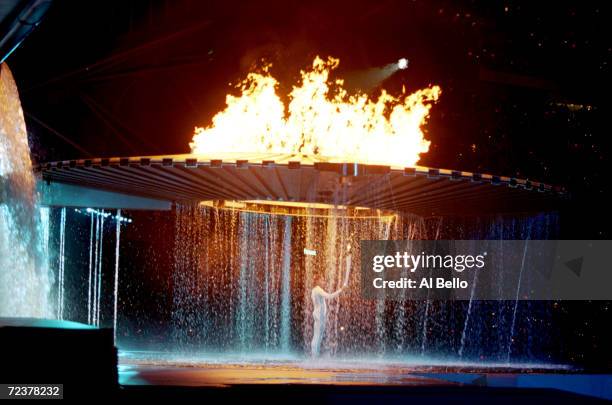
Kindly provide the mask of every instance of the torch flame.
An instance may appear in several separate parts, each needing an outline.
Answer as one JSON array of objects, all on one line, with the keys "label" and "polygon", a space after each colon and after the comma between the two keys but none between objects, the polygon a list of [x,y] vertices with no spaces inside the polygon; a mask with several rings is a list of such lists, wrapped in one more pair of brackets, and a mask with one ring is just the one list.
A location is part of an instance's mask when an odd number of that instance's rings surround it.
[{"label": "torch flame", "polygon": [[351,162],[405,167],[414,166],[419,160],[421,154],[428,151],[430,142],[424,138],[422,126],[427,120],[432,103],[438,99],[441,91],[437,85],[406,95],[404,88],[401,96],[395,97],[383,90],[375,102],[364,94],[348,95],[341,79],[330,84],[329,77],[330,71],[338,66],[340,60],[332,58],[324,60],[316,56],[310,71],[301,71],[301,84],[294,87],[289,96],[289,106],[285,106],[277,93],[278,81],[270,75],[267,68],[261,73],[250,73],[240,86],[241,96],[226,95],[227,108],[213,116],[212,125],[205,128],[197,127],[190,146],[193,154],[212,155],[230,152],[259,153],[274,153],[294,155],[297,161],[302,157],[313,157],[319,160],[334,162]]}]

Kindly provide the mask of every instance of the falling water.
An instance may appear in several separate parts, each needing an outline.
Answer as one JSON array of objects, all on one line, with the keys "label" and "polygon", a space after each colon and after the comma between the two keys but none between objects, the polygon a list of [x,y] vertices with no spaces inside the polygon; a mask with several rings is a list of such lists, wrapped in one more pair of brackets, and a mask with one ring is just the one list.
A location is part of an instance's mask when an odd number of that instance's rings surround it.
[{"label": "falling water", "polygon": [[88,324],[92,324],[92,282],[93,260],[94,260],[93,253],[94,231],[94,214],[92,211],[90,214],[90,230],[89,247],[88,286],[88,297],[87,306],[88,304],[87,320]]},{"label": "falling water", "polygon": [[[465,360],[518,361],[543,352],[537,347],[545,347],[548,331],[545,311],[536,313],[530,306],[511,301],[393,301],[382,295],[376,300],[365,300],[361,294],[359,240],[388,239],[504,239],[549,238],[548,229],[555,228],[554,214],[529,216],[519,218],[493,217],[483,219],[423,218],[405,214],[388,215],[375,211],[369,217],[351,217],[344,209],[332,209],[324,216],[306,208],[297,210],[294,216],[211,208],[197,205],[179,205],[167,216],[174,219],[174,240],[169,243],[162,238],[164,246],[172,246],[173,270],[168,272],[168,288],[162,292],[169,298],[166,318],[158,318],[154,327],[160,343],[166,350],[184,352],[212,352],[275,358],[307,353],[312,334],[312,306],[310,291],[318,283],[327,291],[335,291],[342,285],[347,267],[343,259],[348,243],[353,246],[352,265],[348,287],[338,298],[328,302],[328,323],[322,346],[322,356],[351,357],[378,356],[390,357],[422,355],[426,358],[446,356]],[[84,217],[90,233],[82,242],[82,277],[74,277],[68,265],[74,263],[73,256],[65,259],[67,280],[83,280],[82,290],[88,301],[82,312],[96,325],[107,319],[117,328],[118,317],[125,319],[125,333],[117,335],[119,347],[126,336],[134,336],[134,320],[147,319],[148,313],[129,313],[129,301],[141,300],[150,303],[150,295],[140,296],[127,285],[119,282],[120,265],[131,257],[120,262],[119,243],[131,238],[130,234],[121,235],[121,225],[115,224],[115,249],[103,249],[105,217],[110,213],[96,211]],[[68,239],[79,232],[70,232],[73,219],[63,215],[55,216],[66,223],[61,244],[70,245]],[[113,277],[103,277],[103,264],[109,265],[111,257],[115,260]],[[141,322],[138,332],[144,339],[149,334]],[[119,286],[125,289],[125,298],[119,306]],[[76,297],[75,284],[64,288]],[[152,267],[146,271],[154,276],[159,269]],[[304,255],[304,249],[315,251],[316,255]],[[80,250],[72,248],[69,253],[73,255]]]},{"label": "falling water", "polygon": [[[430,304],[431,306],[431,301],[429,297],[431,289],[427,289],[427,299],[425,303],[424,315],[422,324],[421,345],[421,355],[426,355],[427,337],[428,327]],[[434,239],[436,240],[440,239],[440,228],[442,223],[442,219],[439,219],[436,229],[436,233]],[[431,268],[430,272],[429,276],[431,276]]]},{"label": "falling water", "polygon": [[509,336],[507,353],[506,362],[510,362],[511,355],[512,351],[512,345],[514,338],[517,311],[519,300],[519,296],[520,290],[522,286],[522,279],[523,273],[525,266],[525,261],[527,253],[527,249],[529,244],[527,240],[525,242],[521,264],[521,268],[519,274],[518,282],[516,288],[516,295],[514,303],[514,307],[512,313],[512,318]]},{"label": "falling water", "polygon": [[58,275],[57,312],[57,318],[61,320],[64,319],[64,298],[65,284],[64,280],[65,260],[65,239],[66,217],[66,209],[64,206],[61,210],[60,219],[60,244],[59,248],[58,269]]},{"label": "falling water", "polygon": [[[383,355],[386,350],[387,335],[386,337],[387,328],[385,326],[386,321],[385,312],[387,302],[385,298],[385,291],[381,290],[378,298],[376,301],[375,319],[379,354]],[[380,229],[378,239],[383,240],[389,240],[390,238],[391,222],[381,222],[379,225]]]},{"label": "falling water", "polygon": [[94,251],[93,280],[93,282],[90,286],[92,290],[92,305],[91,324],[96,326],[96,312],[98,299],[97,298],[98,290],[97,286],[98,282],[98,272],[99,268],[98,263],[100,258],[99,254],[100,236],[100,232],[101,228],[100,226],[101,216],[97,215],[95,217],[95,228]]},{"label": "falling water", "polygon": [[119,208],[116,215],[116,232],[115,255],[115,260],[114,283],[114,291],[113,295],[114,299],[113,314],[113,322],[114,340],[116,343],[117,331],[117,321],[118,301],[119,279],[119,249],[120,245],[121,217],[121,211]]},{"label": "falling water", "polygon": [[249,344],[252,340],[253,318],[253,313],[252,309],[254,306],[251,298],[255,292],[251,295],[251,290],[256,286],[253,285],[255,278],[250,273],[253,267],[250,266],[251,260],[251,252],[249,248],[249,240],[251,236],[251,224],[254,218],[247,214],[242,214],[245,225],[242,233],[240,237],[241,241],[241,248],[242,254],[241,258],[239,282],[240,286],[240,295],[238,316],[237,320],[238,324],[240,349],[244,350],[248,349]]},{"label": "falling water", "polygon": [[[270,290],[270,280],[271,276],[270,271],[265,271],[264,276],[264,321],[264,346],[267,350],[270,346],[270,338],[271,332],[270,313],[270,298],[269,294]],[[266,216],[264,223],[264,234],[268,236],[264,240],[264,269],[270,269],[271,267],[270,258],[272,253],[270,240],[274,234],[270,232],[270,224],[271,218]]]},{"label": "falling water", "polygon": [[51,286],[53,278],[49,268],[47,242],[44,238],[44,213],[38,207],[35,191],[35,179],[33,175],[26,129],[16,84],[7,65],[3,63],[0,67],[0,316],[38,317],[45,318],[52,317],[55,311],[50,299]]},{"label": "falling water", "polygon": [[[514,311],[517,330],[522,307],[512,311],[513,302],[447,302],[431,300],[394,302],[381,296],[379,300],[366,300],[361,297],[358,240],[388,239],[454,239],[523,238],[525,231],[533,225],[542,231],[533,232],[534,236],[546,238],[547,216],[536,216],[510,220],[494,217],[481,221],[454,219],[428,219],[407,215],[350,218],[341,210],[332,210],[331,215],[318,216],[305,209],[303,215],[289,216],[234,211],[189,205],[176,207],[175,262],[172,287],[173,300],[172,325],[175,349],[245,353],[261,353],[265,356],[305,352],[312,337],[312,307],[310,291],[318,281],[326,291],[335,291],[342,284],[345,268],[343,258],[347,243],[354,243],[353,266],[347,291],[328,303],[328,325],[322,344],[323,355],[350,356],[368,354],[400,355],[418,353],[425,356],[456,355],[465,359],[479,358],[505,360]],[[526,345],[537,344],[538,338],[512,344],[517,356],[530,352]],[[521,330],[533,336],[544,336],[546,331],[537,329],[535,324],[521,325]],[[317,252],[315,256],[302,254],[304,247]],[[503,234],[491,230],[504,228]],[[491,321],[498,327],[490,328]]]},{"label": "falling water", "polygon": [[460,358],[464,357],[463,356],[463,351],[466,344],[466,333],[468,329],[474,300],[473,301],[475,291],[477,286],[478,276],[479,272],[475,272],[472,280],[471,285],[470,297],[468,303],[468,307],[466,313],[464,324],[462,330],[460,344],[460,348],[458,353]]},{"label": "falling water", "polygon": [[47,207],[39,207],[40,214],[41,234],[42,252],[44,258],[48,258],[50,250],[49,244],[50,236],[50,209]]},{"label": "falling water", "polygon": [[97,281],[96,286],[97,290],[96,295],[96,301],[95,320],[94,324],[99,327],[100,323],[100,309],[102,293],[102,275],[103,253],[103,241],[104,235],[103,231],[104,227],[105,213],[103,209],[101,213],[103,214],[99,215],[100,220],[99,227],[99,239],[98,258]]},{"label": "falling water", "polygon": [[290,347],[290,327],[291,319],[290,296],[290,290],[291,276],[290,272],[291,268],[291,231],[292,217],[286,217],[283,235],[283,248],[282,271],[281,307],[281,348],[284,352],[288,352]]}]

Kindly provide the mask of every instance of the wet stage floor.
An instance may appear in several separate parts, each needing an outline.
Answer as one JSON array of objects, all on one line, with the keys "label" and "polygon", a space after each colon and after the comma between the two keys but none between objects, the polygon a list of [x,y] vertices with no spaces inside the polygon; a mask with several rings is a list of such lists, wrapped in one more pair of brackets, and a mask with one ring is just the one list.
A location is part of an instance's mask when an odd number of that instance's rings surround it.
[{"label": "wet stage floor", "polygon": [[416,375],[393,372],[386,370],[371,370],[365,369],[300,367],[299,365],[257,364],[221,364],[181,366],[163,365],[132,364],[120,366],[120,380],[123,385],[140,384],[194,386],[230,386],[240,384],[312,384],[335,385],[425,385],[456,384],[436,379]]},{"label": "wet stage floor", "polygon": [[284,384],[342,386],[454,387],[469,386],[519,388],[541,388],[554,389],[602,398],[612,399],[612,377],[606,374],[580,374],[569,366],[545,364],[445,362],[420,358],[398,360],[389,358],[360,360],[350,359],[325,359],[313,360],[288,356],[277,357],[250,355],[207,355],[203,356],[183,355],[170,355],[158,352],[121,352],[120,357],[119,378],[123,386],[153,385],[159,386],[210,387],[227,387],[243,385]]}]

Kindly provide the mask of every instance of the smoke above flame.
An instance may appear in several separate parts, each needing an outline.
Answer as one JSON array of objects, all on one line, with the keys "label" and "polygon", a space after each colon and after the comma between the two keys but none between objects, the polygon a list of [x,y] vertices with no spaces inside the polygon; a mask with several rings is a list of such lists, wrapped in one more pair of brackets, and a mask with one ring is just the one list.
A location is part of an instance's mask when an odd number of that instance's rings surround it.
[{"label": "smoke above flame", "polygon": [[209,156],[231,152],[254,153],[274,153],[294,155],[296,161],[303,157],[309,157],[321,161],[378,164],[405,167],[414,166],[419,160],[421,154],[428,151],[430,142],[424,138],[422,127],[427,120],[432,103],[438,99],[441,91],[437,85],[408,94],[403,90],[400,96],[395,97],[383,90],[376,101],[364,94],[349,95],[343,87],[343,80],[329,81],[330,71],[338,66],[340,60],[332,58],[325,60],[315,57],[311,70],[301,71],[301,82],[292,88],[287,107],[277,93],[278,82],[265,67],[262,73],[250,73],[239,85],[241,96],[226,95],[226,109],[214,115],[211,126],[205,127],[196,127],[191,146],[192,153]]}]

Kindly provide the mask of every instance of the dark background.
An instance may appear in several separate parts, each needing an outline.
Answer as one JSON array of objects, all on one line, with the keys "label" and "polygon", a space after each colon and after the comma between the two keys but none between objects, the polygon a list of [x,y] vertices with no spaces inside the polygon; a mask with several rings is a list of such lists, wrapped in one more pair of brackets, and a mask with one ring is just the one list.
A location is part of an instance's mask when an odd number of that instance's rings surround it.
[{"label": "dark background", "polygon": [[[186,153],[195,126],[208,125],[214,113],[223,108],[229,83],[237,83],[262,57],[274,63],[272,73],[287,86],[293,84],[315,55],[339,57],[341,64],[337,74],[384,65],[406,56],[410,61],[409,69],[396,73],[382,85],[394,93],[404,85],[411,91],[434,83],[443,87],[440,101],[433,107],[426,131],[432,147],[419,164],[529,178],[567,187],[572,199],[561,214],[561,236],[566,239],[611,239],[609,208],[611,204],[608,168],[610,161],[607,84],[612,52],[609,2],[584,1],[556,2],[530,1],[364,1],[316,2],[282,1],[265,2],[195,1],[56,0],[39,27],[8,60],[18,83],[35,160],[40,162],[71,158]],[[575,360],[609,366],[609,302],[563,304],[562,313],[576,326],[574,335],[565,338],[566,343],[588,357]]]}]

